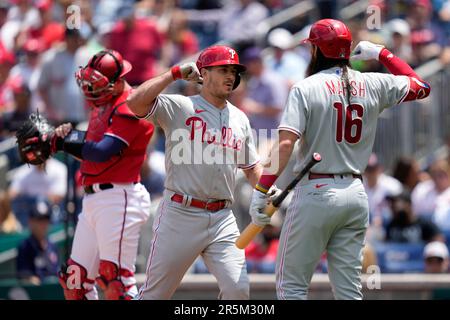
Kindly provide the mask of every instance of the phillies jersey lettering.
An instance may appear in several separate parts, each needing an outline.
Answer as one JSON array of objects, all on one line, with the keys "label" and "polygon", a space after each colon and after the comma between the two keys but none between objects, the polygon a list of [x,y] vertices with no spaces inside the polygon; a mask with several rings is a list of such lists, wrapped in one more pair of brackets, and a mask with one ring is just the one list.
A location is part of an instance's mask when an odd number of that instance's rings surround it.
[{"label": "phillies jersey lettering", "polygon": [[351,100],[349,106],[345,84],[341,78],[341,68],[334,67],[315,74],[295,84],[292,88],[278,130],[288,130],[298,135],[301,139],[300,151],[294,171],[298,173],[315,152],[319,152],[322,156],[322,161],[314,167],[314,172],[335,174],[344,173],[360,174],[365,170],[374,142],[378,116],[385,109],[403,101],[409,90],[409,78],[405,76],[395,76],[390,74],[374,73],[362,73],[348,68]]},{"label": "phillies jersey lettering", "polygon": [[224,147],[229,148],[240,151],[242,147],[242,139],[236,137],[233,133],[233,129],[223,126],[219,133],[215,128],[208,129],[207,124],[202,118],[198,117],[190,117],[186,120],[186,124],[190,129],[190,140],[193,141],[195,140],[197,134],[201,135],[201,142],[204,143],[219,145]]},{"label": "phillies jersey lettering", "polygon": [[[233,192],[235,185],[235,176],[237,168],[247,169],[256,165],[259,160],[254,144],[252,132],[247,116],[240,110],[228,102],[224,109],[219,109],[209,103],[199,95],[187,97],[180,95],[172,95],[160,94],[153,105],[147,118],[152,117],[161,127],[165,131],[166,143],[165,162],[167,174],[165,185],[167,189],[192,196],[199,199],[225,199],[233,201]],[[218,156],[217,161],[211,161],[209,151]],[[190,153],[187,157],[186,153]]]},{"label": "phillies jersey lettering", "polygon": [[[346,96],[347,92],[346,87],[344,81],[340,80],[331,79],[331,80],[324,81],[330,95],[341,95]],[[349,81],[350,89],[350,94],[353,96],[365,97],[366,91],[366,87],[365,89],[366,83],[364,82],[359,82],[352,80],[354,81]]]}]

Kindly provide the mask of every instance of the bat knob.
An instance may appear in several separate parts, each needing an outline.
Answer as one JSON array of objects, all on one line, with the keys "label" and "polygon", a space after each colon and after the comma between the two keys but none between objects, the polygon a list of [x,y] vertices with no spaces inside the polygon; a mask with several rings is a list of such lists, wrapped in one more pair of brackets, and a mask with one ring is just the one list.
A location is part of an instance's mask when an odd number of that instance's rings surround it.
[{"label": "bat knob", "polygon": [[321,155],[319,153],[315,153],[313,154],[313,158],[316,162],[320,162],[322,159]]}]

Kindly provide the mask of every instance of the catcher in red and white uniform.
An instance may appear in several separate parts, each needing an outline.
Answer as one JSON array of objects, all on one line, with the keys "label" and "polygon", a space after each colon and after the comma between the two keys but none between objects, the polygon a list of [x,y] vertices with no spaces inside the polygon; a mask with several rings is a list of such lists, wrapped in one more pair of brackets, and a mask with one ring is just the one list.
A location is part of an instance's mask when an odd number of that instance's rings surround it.
[{"label": "catcher in red and white uniform", "polygon": [[70,124],[64,124],[55,129],[57,138],[53,144],[53,151],[64,151],[81,160],[81,168],[82,182],[85,192],[74,239],[70,258],[59,274],[60,282],[64,290],[65,298],[73,300],[98,299],[95,283],[103,290],[105,299],[132,299],[137,293],[136,282],[134,277],[135,265],[140,229],[149,216],[150,198],[149,194],[140,182],[140,168],[146,157],[146,148],[155,128],[150,122],[137,119],[127,106],[126,100],[132,88],[122,77],[133,68],[117,51],[107,50],[95,54],[86,65],[76,73],[76,80],[92,109],[87,132],[73,130]]}]

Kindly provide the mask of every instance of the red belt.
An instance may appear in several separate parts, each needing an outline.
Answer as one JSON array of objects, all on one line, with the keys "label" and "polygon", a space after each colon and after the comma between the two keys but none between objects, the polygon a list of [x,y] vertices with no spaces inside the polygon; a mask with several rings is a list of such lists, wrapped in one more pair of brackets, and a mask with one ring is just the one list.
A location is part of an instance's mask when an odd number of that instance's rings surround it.
[{"label": "red belt", "polygon": [[[331,178],[333,179],[340,176],[342,179],[344,176],[344,174],[327,174],[313,173],[309,173],[309,180],[318,179]],[[358,174],[352,174],[352,176],[353,178],[363,180],[362,175]]]},{"label": "red belt", "polygon": [[[214,212],[224,209],[227,205],[227,200],[219,200],[212,202],[207,202],[197,199],[192,198],[194,199],[191,200],[190,206]],[[183,203],[184,196],[180,194],[174,194],[171,198],[172,201],[179,203]]]}]

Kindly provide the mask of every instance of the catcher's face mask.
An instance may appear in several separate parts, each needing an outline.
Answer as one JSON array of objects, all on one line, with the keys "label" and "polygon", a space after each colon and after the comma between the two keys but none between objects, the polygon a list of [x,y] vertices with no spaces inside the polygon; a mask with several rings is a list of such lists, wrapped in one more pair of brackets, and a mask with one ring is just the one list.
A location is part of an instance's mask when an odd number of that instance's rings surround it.
[{"label": "catcher's face mask", "polygon": [[113,89],[114,83],[110,82],[108,78],[98,71],[88,66],[80,69],[76,74],[76,78],[78,86],[80,87],[86,99],[92,102],[97,105],[100,105],[109,101],[112,97],[113,93]]},{"label": "catcher's face mask", "polygon": [[101,105],[111,100],[113,96],[113,87],[117,80],[118,80],[131,70],[131,64],[127,61],[123,59],[119,52],[112,50],[103,50],[93,56],[85,67],[81,68],[75,75],[78,85],[81,89],[86,99],[93,102],[96,105]]}]

